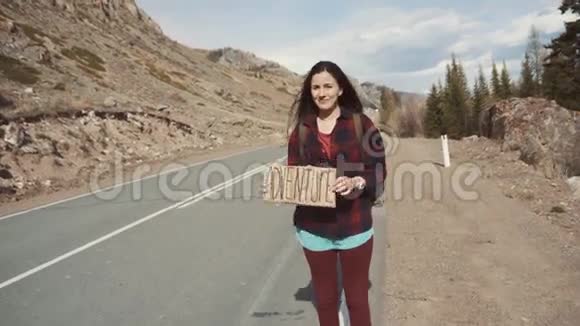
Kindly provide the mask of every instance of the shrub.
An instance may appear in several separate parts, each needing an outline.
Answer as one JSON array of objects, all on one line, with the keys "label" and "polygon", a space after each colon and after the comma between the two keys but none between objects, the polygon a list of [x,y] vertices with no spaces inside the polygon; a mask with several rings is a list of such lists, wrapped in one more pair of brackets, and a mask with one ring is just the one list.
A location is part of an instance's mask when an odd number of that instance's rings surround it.
[{"label": "shrub", "polygon": [[421,118],[417,111],[408,108],[403,110],[402,114],[399,117],[399,133],[400,137],[414,137],[421,133],[422,129]]}]

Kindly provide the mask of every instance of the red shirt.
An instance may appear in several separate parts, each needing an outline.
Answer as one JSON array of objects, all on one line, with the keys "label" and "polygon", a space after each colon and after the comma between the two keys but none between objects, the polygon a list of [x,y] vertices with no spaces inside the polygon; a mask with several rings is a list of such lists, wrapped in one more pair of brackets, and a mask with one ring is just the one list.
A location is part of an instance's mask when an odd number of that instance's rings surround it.
[{"label": "red shirt", "polygon": [[[363,130],[363,145],[358,142],[351,112],[342,108],[332,134],[326,135],[319,132],[315,114],[309,114],[300,121],[306,128],[304,147],[304,161],[300,158],[298,127],[293,130],[290,136],[288,144],[288,165],[307,165],[333,167],[337,170],[336,176],[362,176],[366,182],[366,188],[358,198],[352,199],[347,199],[337,194],[335,208],[296,205],[294,213],[294,225],[316,235],[332,239],[340,239],[367,231],[372,227],[372,207],[374,200],[382,194],[386,171],[385,148],[378,130],[367,116],[361,113],[361,119]],[[354,170],[353,165],[359,168]]]},{"label": "red shirt", "polygon": [[322,150],[322,154],[324,155],[326,159],[330,159],[331,157],[331,138],[332,134],[327,134],[323,133],[320,131],[318,131],[318,141],[320,142]]}]

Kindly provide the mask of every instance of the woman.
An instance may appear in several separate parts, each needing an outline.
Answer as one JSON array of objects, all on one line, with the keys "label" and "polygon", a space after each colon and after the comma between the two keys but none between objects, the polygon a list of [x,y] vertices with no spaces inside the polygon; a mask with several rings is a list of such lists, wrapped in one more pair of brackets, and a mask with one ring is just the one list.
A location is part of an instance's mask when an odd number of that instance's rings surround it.
[{"label": "woman", "polygon": [[[345,73],[334,63],[322,60],[312,67],[304,81],[302,89],[292,107],[290,121],[293,127],[288,144],[288,165],[307,165],[335,167],[338,174],[333,189],[336,194],[336,208],[331,208],[297,205],[294,214],[294,223],[298,240],[302,246],[311,274],[320,326],[338,326],[338,279],[337,262],[339,258],[351,326],[367,326],[371,324],[368,294],[369,271],[373,245],[372,208],[373,201],[382,194],[386,174],[385,153],[380,133],[369,118],[362,114],[362,104]],[[362,127],[362,141],[356,136],[356,114]]]}]

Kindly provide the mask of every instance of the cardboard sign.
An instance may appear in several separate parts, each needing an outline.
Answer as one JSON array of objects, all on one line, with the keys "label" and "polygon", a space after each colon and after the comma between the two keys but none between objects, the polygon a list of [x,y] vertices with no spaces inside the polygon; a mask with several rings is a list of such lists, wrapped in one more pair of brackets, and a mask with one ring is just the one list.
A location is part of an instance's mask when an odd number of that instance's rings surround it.
[{"label": "cardboard sign", "polygon": [[312,166],[287,166],[279,164],[273,164],[269,169],[266,176],[265,183],[266,187],[264,196],[264,200],[269,202],[299,204],[300,205],[330,207],[336,207],[336,198],[335,194],[331,189],[335,182],[336,178],[336,168],[324,168]]}]

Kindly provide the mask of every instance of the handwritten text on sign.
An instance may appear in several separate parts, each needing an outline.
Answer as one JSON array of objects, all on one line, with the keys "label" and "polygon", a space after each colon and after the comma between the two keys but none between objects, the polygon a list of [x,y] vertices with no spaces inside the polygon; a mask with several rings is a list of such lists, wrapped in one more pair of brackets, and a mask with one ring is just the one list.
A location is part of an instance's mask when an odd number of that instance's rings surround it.
[{"label": "handwritten text on sign", "polygon": [[331,189],[335,182],[336,178],[336,169],[332,168],[324,168],[312,166],[287,166],[278,164],[274,164],[270,168],[267,175],[266,186],[266,192],[263,200],[274,202],[283,203],[291,203],[295,204],[313,206],[332,207],[336,207],[336,198],[335,194]]}]

